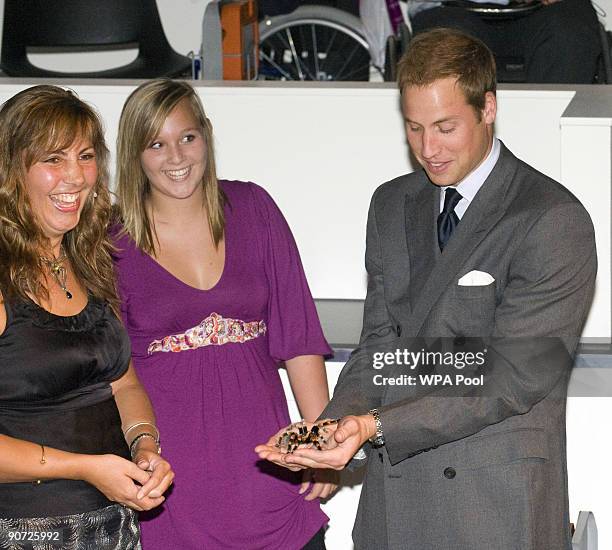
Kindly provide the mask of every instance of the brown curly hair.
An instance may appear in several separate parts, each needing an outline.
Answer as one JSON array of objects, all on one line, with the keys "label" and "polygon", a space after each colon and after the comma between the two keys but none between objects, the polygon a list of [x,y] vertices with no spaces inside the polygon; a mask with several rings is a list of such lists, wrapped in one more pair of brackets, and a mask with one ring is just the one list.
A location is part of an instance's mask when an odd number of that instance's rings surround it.
[{"label": "brown curly hair", "polygon": [[40,259],[40,251],[48,246],[48,240],[43,233],[32,210],[25,187],[27,171],[48,153],[68,148],[79,138],[89,140],[95,152],[98,171],[97,180],[83,208],[78,225],[64,235],[62,244],[76,276],[92,296],[105,300],[118,312],[118,301],[111,253],[113,249],[107,233],[111,210],[111,200],[108,188],[108,150],[105,143],[103,127],[94,109],[77,97],[74,92],[50,85],[39,85],[23,90],[6,101],[0,109],[0,289],[5,299],[17,298],[26,299],[31,296],[38,300],[49,298],[44,282],[44,267]]}]

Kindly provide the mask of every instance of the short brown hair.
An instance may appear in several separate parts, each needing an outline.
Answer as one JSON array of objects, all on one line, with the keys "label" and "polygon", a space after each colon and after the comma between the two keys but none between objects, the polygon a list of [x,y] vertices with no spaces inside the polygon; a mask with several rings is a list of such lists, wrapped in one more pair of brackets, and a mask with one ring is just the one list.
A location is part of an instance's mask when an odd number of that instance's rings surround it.
[{"label": "short brown hair", "polygon": [[412,39],[406,52],[398,63],[398,85],[402,93],[407,86],[426,86],[439,79],[454,77],[465,96],[467,103],[473,107],[479,115],[485,105],[485,96],[487,92],[496,93],[496,68],[493,54],[482,41],[458,30],[447,28],[436,28],[419,34]]}]

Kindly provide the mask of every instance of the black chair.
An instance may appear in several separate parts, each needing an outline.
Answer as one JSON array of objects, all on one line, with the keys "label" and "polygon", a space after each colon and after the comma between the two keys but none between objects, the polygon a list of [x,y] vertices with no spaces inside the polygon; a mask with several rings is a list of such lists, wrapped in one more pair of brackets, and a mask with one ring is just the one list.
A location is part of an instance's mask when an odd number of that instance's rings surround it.
[{"label": "black chair", "polygon": [[[508,5],[503,5],[487,3],[475,3],[468,0],[444,0],[444,5],[460,7],[477,14],[483,19],[493,22],[507,20],[527,15],[543,6],[538,2],[525,3],[521,2],[512,2]],[[599,21],[598,30],[602,50],[598,60],[598,68],[595,77],[596,83],[612,84],[612,71],[611,52],[612,36]],[[526,82],[524,59],[499,56],[495,58],[498,66],[498,81],[503,82]]]},{"label": "black chair", "polygon": [[[527,15],[542,7],[541,3],[535,1],[527,3],[514,0],[507,5],[488,3],[476,3],[469,0],[442,0],[443,6],[458,7],[477,14],[480,18],[489,22],[493,25],[497,22],[502,22]],[[612,32],[607,30],[600,21],[598,30],[601,47],[601,53],[599,57],[595,83],[604,84],[612,84]],[[519,83],[526,82],[526,75],[524,59],[520,57],[496,56],[497,74],[498,82],[511,83]],[[407,47],[410,35],[405,32],[396,37],[390,37],[387,43],[387,53],[391,65],[385,67],[385,80],[395,80],[396,74],[395,64]]]},{"label": "black chair", "polygon": [[[144,79],[165,76],[171,77],[191,74],[191,60],[187,57],[177,54],[168,43],[161,24],[155,0],[5,0],[2,46],[0,65],[6,75],[24,77],[123,78]],[[30,63],[27,57],[28,47],[47,52],[92,51],[115,49],[121,46],[127,47],[138,45],[138,56],[133,62],[113,69],[81,73],[69,73],[52,71],[37,67]]]},{"label": "black chair", "polygon": [[[506,5],[490,3],[476,3],[469,0],[444,0],[443,5],[451,7],[458,7],[476,14],[482,19],[494,26],[510,19],[516,19],[528,15],[542,7],[541,2],[525,2],[513,1]],[[526,77],[524,59],[520,57],[504,56],[496,55],[497,75],[498,82],[526,82]]]},{"label": "black chair", "polygon": [[[493,24],[524,16],[540,8],[541,4],[537,2],[529,3],[512,2],[508,5],[504,5],[489,3],[478,3],[467,0],[442,0],[443,6],[457,7],[477,14],[481,19],[486,20]],[[386,63],[384,75],[385,80],[396,80],[396,69],[395,65],[405,50],[411,37],[409,31],[401,29],[399,36],[389,37],[386,47],[387,58],[390,62],[390,66]],[[524,62],[522,58],[496,56],[498,82],[525,82]]]}]

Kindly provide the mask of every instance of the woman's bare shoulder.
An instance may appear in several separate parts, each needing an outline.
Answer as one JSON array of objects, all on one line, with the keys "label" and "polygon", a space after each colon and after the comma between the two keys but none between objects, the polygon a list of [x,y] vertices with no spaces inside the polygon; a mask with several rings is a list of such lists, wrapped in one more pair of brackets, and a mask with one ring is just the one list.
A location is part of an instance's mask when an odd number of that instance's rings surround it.
[{"label": "woman's bare shoulder", "polygon": [[1,291],[0,294],[0,335],[3,333],[6,327],[7,317],[6,310]]}]

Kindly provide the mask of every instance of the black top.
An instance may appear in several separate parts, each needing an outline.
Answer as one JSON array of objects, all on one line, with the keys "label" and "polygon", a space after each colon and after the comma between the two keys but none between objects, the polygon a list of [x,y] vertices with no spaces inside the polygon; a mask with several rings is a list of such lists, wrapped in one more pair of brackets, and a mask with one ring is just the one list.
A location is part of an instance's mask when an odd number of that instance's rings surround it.
[{"label": "black top", "polygon": [[[129,452],[122,434],[119,414],[109,384],[127,371],[130,357],[129,341],[122,325],[107,304],[90,296],[87,306],[77,315],[64,317],[51,314],[31,301],[6,303],[7,319],[6,329],[0,336],[0,433],[67,451],[90,454],[112,453],[129,459]],[[112,503],[93,486],[83,481],[49,480],[38,485],[31,483],[0,483],[0,517],[46,517],[81,513],[107,506]]]}]

